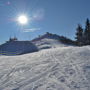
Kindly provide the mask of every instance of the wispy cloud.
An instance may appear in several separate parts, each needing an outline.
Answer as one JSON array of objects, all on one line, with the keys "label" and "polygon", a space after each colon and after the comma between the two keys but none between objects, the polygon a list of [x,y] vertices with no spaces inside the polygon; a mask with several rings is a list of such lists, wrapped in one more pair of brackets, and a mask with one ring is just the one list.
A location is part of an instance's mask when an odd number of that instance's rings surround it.
[{"label": "wispy cloud", "polygon": [[33,32],[41,30],[40,28],[31,28],[27,29],[23,29],[23,32]]}]

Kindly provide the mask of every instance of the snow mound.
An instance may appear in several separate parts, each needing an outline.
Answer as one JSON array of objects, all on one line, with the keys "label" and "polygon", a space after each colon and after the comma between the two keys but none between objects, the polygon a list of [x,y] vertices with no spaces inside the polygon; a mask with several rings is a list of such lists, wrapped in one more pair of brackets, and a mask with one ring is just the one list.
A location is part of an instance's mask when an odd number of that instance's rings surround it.
[{"label": "snow mound", "polygon": [[[47,32],[47,33],[36,38],[32,40],[32,44],[33,43],[41,50],[42,49],[55,48],[60,47],[71,46],[71,44],[69,44],[73,42],[68,39],[62,36],[60,36],[56,34],[54,34]],[[66,44],[66,42],[67,42],[67,43]]]},{"label": "snow mound", "polygon": [[38,50],[36,46],[29,41],[8,41],[10,42],[6,42],[6,43],[1,45],[0,48],[0,54],[3,55],[16,55],[28,53],[37,51]]},{"label": "snow mound", "polygon": [[68,47],[56,48],[44,50],[37,52],[23,55],[17,56],[0,56],[0,90],[90,90],[90,47],[88,46],[86,47]]},{"label": "snow mound", "polygon": [[46,39],[43,39],[33,42],[38,48],[39,50],[43,49],[54,48],[61,47],[65,47],[66,45],[61,43],[60,41],[54,39],[50,39],[44,38]]},{"label": "snow mound", "polygon": [[34,41],[38,41],[46,38],[48,39],[51,39],[60,40],[61,37],[58,35],[47,32],[48,33],[43,34],[45,35],[40,35],[40,36],[32,40],[32,41],[36,42]]}]

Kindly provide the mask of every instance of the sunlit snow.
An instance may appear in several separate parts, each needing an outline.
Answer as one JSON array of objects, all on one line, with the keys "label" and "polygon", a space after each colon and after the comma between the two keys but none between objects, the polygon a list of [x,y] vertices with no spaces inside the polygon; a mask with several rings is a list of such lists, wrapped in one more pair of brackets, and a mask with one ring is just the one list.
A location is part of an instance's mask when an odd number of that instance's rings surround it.
[{"label": "sunlit snow", "polygon": [[0,90],[90,90],[90,47],[88,46],[84,46],[86,47],[60,47],[44,50],[37,52],[34,53],[17,56],[0,56]]}]

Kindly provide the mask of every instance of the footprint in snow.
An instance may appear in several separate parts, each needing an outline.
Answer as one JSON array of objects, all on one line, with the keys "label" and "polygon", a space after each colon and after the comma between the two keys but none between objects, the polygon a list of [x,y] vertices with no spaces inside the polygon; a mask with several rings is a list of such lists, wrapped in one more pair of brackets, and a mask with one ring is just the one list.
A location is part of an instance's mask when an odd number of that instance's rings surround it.
[{"label": "footprint in snow", "polygon": [[71,76],[72,75],[74,75],[76,73],[74,69],[70,68],[65,68],[65,73]]},{"label": "footprint in snow", "polygon": [[66,80],[65,76],[62,76],[58,78],[59,81],[63,83],[67,81]]}]

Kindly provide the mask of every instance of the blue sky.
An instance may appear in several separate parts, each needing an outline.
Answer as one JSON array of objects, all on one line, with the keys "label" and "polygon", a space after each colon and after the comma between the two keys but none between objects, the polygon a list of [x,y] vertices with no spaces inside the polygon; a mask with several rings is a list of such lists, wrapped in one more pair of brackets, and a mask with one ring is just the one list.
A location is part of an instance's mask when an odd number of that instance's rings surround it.
[{"label": "blue sky", "polygon": [[[16,36],[20,39],[18,40],[29,40],[34,38],[38,36],[39,35],[46,33],[44,32],[49,32],[61,35],[63,35],[72,39],[74,39],[75,35],[76,28],[79,23],[84,27],[85,21],[88,17],[90,20],[90,0],[0,0],[0,38],[1,36],[0,43],[6,42],[5,41],[10,37]],[[18,17],[19,16],[21,15],[24,14],[28,17],[29,21],[28,24],[24,25],[20,25],[16,20]],[[26,30],[28,31],[25,31]]]}]

